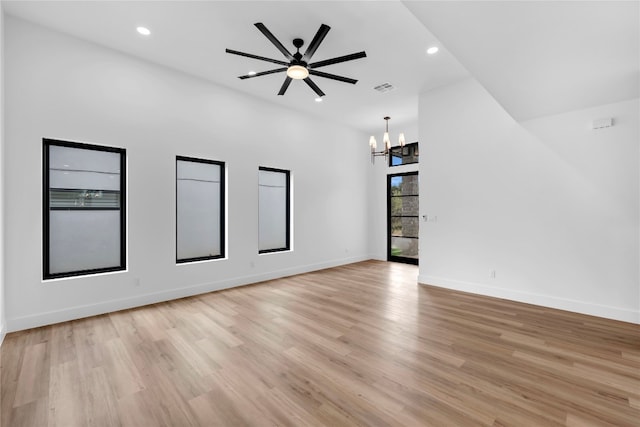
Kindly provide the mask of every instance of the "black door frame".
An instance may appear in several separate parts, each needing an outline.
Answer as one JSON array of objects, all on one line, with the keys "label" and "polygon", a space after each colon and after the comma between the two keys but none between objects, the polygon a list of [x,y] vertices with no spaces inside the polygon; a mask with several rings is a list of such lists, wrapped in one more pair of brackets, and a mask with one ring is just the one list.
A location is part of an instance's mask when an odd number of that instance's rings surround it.
[{"label": "black door frame", "polygon": [[[409,176],[413,175],[418,176],[418,171],[411,172],[408,172],[392,174],[387,174],[387,260],[390,261],[418,265],[420,261],[416,258],[402,257],[403,256],[392,255],[391,250],[392,233],[391,228],[392,228],[391,213],[391,181],[393,177],[402,176]],[[417,191],[420,192],[419,186]],[[419,218],[418,214],[415,218]]]}]

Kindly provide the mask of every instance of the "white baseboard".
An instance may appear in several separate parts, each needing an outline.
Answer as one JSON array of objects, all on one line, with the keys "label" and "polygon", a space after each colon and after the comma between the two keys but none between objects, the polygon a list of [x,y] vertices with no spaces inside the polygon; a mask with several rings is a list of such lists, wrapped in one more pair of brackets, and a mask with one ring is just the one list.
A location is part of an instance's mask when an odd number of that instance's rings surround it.
[{"label": "white baseboard", "polygon": [[369,256],[361,256],[296,267],[253,275],[239,277],[218,281],[199,284],[186,287],[139,295],[130,298],[116,299],[94,304],[83,305],[16,318],[7,319],[6,330],[12,332],[63,322],[117,311],[196,295],[260,282],[339,266],[367,260]]},{"label": "white baseboard", "polygon": [[439,287],[510,300],[557,309],[600,317],[632,323],[640,324],[640,311],[636,311],[627,309],[562,298],[546,295],[536,294],[508,289],[489,286],[482,284],[426,275],[418,275],[418,283]]}]

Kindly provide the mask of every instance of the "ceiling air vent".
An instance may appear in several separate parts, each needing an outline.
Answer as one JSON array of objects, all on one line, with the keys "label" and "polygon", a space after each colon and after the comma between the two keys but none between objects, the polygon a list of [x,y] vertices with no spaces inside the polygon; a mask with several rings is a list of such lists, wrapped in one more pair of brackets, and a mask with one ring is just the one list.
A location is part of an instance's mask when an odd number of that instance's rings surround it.
[{"label": "ceiling air vent", "polygon": [[388,92],[394,90],[395,88],[393,85],[387,82],[383,83],[374,87],[373,89],[381,93]]}]

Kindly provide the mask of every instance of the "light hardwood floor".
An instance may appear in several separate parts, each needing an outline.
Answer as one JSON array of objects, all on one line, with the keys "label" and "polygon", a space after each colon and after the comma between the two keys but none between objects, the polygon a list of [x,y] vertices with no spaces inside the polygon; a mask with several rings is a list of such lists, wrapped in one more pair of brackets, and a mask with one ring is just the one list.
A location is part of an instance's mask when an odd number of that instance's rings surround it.
[{"label": "light hardwood floor", "polygon": [[299,426],[468,426],[480,425],[511,426],[638,426],[640,422],[640,326],[436,288],[416,284],[416,266],[370,261],[243,287],[7,335],[1,350],[1,423],[2,427],[43,426]]}]

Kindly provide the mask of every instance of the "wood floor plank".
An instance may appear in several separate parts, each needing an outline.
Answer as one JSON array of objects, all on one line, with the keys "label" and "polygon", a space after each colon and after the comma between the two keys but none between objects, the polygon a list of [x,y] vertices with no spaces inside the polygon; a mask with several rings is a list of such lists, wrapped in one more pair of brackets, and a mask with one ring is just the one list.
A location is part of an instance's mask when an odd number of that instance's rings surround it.
[{"label": "wood floor plank", "polygon": [[107,375],[115,389],[116,395],[119,398],[135,393],[145,388],[142,379],[130,357],[124,344],[120,338],[107,341],[104,345],[107,355],[108,363],[104,365],[107,371]]},{"label": "wood floor plank", "polygon": [[105,426],[112,426],[116,427],[121,426],[120,414],[118,411],[118,402],[114,391],[110,384],[105,370],[100,366],[83,375],[84,391],[87,395],[79,402],[87,405],[85,409],[87,416],[87,421],[86,426],[96,427]]},{"label": "wood floor plank", "polygon": [[638,426],[640,418],[640,325],[621,322],[417,284],[416,266],[369,261],[45,327],[7,335],[0,351],[0,424],[12,427],[75,426],[134,426],[138,427],[217,426]]},{"label": "wood floor plank", "polygon": [[173,328],[166,331],[169,341],[176,349],[180,353],[184,359],[197,374],[203,377],[209,375],[220,367],[209,357],[203,351],[199,351],[197,346],[185,339],[178,329]]},{"label": "wood floor plank", "polygon": [[311,427],[317,425],[317,421],[314,421],[310,416],[310,414],[277,388],[273,388],[258,398],[258,402],[265,411],[271,414],[274,414],[273,419],[280,426],[303,427]]},{"label": "wood floor plank", "polygon": [[49,406],[48,427],[80,427],[89,425],[86,415],[87,404],[83,401],[86,394],[85,384],[80,375],[80,369],[77,362],[65,362],[67,363],[54,364],[51,369],[51,375],[49,391]]},{"label": "wood floor plank", "polygon": [[[232,417],[227,414],[232,411],[233,405],[227,405],[214,391],[209,392],[188,401],[200,425],[222,426],[226,424],[230,425],[245,426],[249,424],[238,414]],[[220,408],[216,407],[220,404]]]},{"label": "wood floor plank", "polygon": [[171,427],[167,420],[164,409],[159,406],[160,400],[147,398],[152,392],[147,389],[123,397],[117,401],[117,409],[119,416],[118,420],[123,427],[138,427],[142,426],[149,427]]},{"label": "wood floor plank", "polygon": [[51,345],[51,357],[50,364],[54,365],[72,361],[77,359],[75,343],[73,333],[73,327],[72,322],[68,322],[52,330]]},{"label": "wood floor plank", "polygon": [[49,412],[48,398],[43,398],[28,403],[15,408],[9,412],[8,417],[7,426],[29,426],[40,427],[47,426],[50,421]]},{"label": "wood floor plank", "polygon": [[49,392],[49,376],[50,368],[47,364],[47,343],[38,343],[38,344],[27,346],[25,349],[24,356],[20,370],[15,398],[13,406],[15,408],[48,396]]}]

